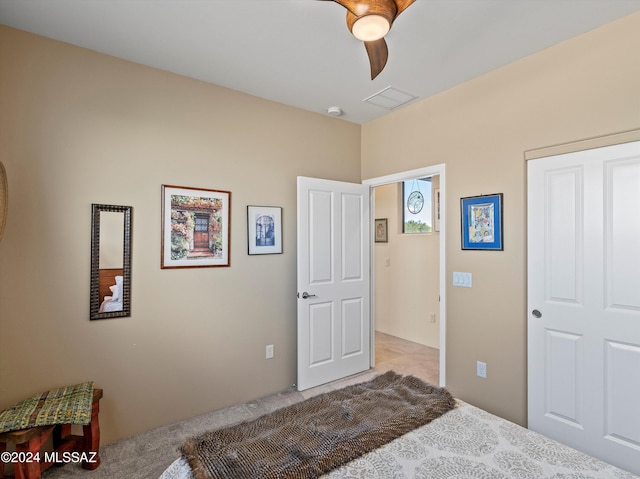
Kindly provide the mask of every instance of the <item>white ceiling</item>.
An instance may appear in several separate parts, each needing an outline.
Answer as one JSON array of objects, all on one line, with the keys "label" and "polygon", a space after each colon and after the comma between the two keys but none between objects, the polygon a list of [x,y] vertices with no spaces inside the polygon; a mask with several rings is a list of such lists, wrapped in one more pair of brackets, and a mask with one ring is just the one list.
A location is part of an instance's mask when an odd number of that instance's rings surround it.
[{"label": "white ceiling", "polygon": [[374,81],[370,80],[368,59],[363,44],[351,36],[346,26],[344,8],[334,2],[311,0],[0,0],[0,23],[115,56],[323,114],[332,106],[340,106],[344,112],[342,119],[357,123],[366,123],[390,111],[361,101],[388,86],[419,96],[418,101],[473,78],[621,17],[640,10],[640,0],[418,0],[399,16],[387,37],[389,60],[385,69]]}]

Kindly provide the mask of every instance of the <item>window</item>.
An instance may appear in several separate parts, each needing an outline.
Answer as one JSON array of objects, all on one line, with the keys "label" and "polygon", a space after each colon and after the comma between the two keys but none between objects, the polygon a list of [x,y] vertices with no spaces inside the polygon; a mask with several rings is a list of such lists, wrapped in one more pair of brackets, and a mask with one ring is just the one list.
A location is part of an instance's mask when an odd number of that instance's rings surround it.
[{"label": "window", "polygon": [[196,215],[195,218],[195,231],[198,232],[207,232],[208,230],[208,217],[206,216],[202,216]]},{"label": "window", "polygon": [[431,177],[427,178],[407,180],[403,182],[403,204],[402,208],[403,214],[403,233],[407,234],[418,233],[427,233],[432,231],[432,188]]}]

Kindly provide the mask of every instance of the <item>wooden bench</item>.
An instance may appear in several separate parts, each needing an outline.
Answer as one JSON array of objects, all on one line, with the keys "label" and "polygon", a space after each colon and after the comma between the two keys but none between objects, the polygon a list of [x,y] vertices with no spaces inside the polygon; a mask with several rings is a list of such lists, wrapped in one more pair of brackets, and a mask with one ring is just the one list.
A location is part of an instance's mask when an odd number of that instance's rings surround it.
[{"label": "wooden bench", "polygon": [[[25,458],[33,458],[39,453],[41,461],[19,461],[13,463],[15,479],[40,479],[42,471],[57,463],[53,461],[44,461],[45,457],[50,458],[57,458],[61,460],[81,458],[82,468],[89,470],[95,470],[100,465],[99,450],[100,437],[99,420],[99,401],[103,396],[103,390],[94,387],[91,418],[91,423],[83,427],[83,436],[71,435],[71,424],[67,424],[52,426],[39,426],[23,430],[0,433],[0,454],[6,451],[7,444],[15,444],[16,453]],[[53,437],[54,454],[41,452],[40,450],[49,437]],[[5,463],[0,460],[0,479],[7,477],[4,473]]]}]

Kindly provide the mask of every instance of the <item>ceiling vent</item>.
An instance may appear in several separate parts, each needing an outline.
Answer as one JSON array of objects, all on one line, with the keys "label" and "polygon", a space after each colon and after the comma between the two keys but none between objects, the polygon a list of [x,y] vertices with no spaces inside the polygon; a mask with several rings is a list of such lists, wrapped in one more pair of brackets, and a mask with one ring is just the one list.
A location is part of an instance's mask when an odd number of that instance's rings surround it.
[{"label": "ceiling vent", "polygon": [[406,104],[419,97],[418,96],[404,92],[390,86],[386,88],[363,100],[363,101],[386,109],[391,110]]}]

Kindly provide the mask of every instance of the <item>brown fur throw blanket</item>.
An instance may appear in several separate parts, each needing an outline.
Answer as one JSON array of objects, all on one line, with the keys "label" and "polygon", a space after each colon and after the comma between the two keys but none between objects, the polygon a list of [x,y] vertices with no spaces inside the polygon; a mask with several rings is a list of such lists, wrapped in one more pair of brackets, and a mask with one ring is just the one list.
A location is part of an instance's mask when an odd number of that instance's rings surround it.
[{"label": "brown fur throw blanket", "polygon": [[453,409],[456,401],[447,390],[430,385],[412,376],[402,376],[390,371],[369,381],[326,393],[278,410],[256,419],[188,439],[182,447],[182,454],[187,459],[195,477],[199,479],[300,479],[316,478],[329,471],[381,446]]}]

